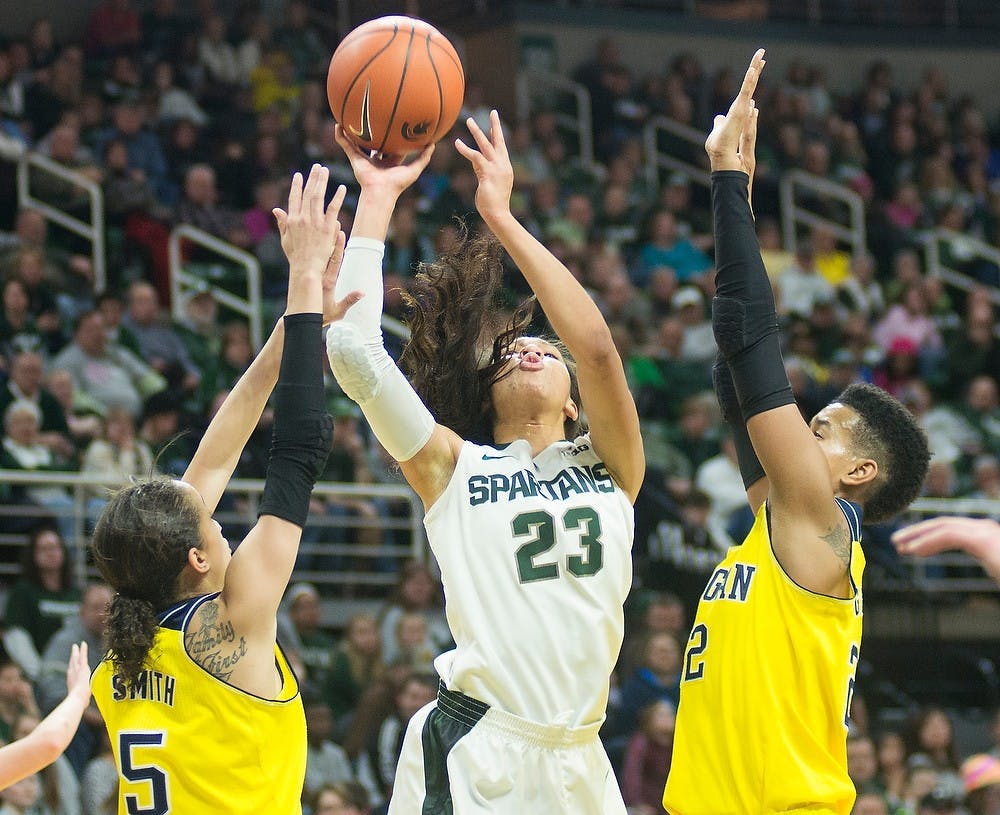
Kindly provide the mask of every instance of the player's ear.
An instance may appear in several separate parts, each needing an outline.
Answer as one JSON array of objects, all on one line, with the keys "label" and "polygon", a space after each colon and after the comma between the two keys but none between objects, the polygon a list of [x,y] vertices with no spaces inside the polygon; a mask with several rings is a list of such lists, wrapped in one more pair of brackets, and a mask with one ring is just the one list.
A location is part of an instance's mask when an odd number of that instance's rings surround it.
[{"label": "player's ear", "polygon": [[201,574],[207,573],[210,567],[204,551],[196,547],[189,547],[187,555],[187,563],[196,573]]},{"label": "player's ear", "polygon": [[851,470],[840,479],[845,485],[854,486],[861,486],[871,482],[878,476],[878,465],[872,458],[858,460],[854,463]]},{"label": "player's ear", "polygon": [[570,396],[567,401],[564,407],[564,414],[572,421],[576,421],[579,417],[579,409],[574,400]]}]

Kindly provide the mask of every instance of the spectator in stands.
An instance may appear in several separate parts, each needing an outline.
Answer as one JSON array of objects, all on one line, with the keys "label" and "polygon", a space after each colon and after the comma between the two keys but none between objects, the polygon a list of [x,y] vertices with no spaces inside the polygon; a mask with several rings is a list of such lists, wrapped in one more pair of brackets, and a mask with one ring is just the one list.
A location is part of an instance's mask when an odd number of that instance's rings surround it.
[{"label": "spectator in stands", "polygon": [[200,381],[201,375],[190,358],[186,347],[177,333],[162,315],[156,289],[145,281],[135,281],[129,288],[127,296],[127,311],[122,321],[123,326],[137,339],[141,355],[145,362],[164,377],[171,389],[189,393],[196,389]]},{"label": "spectator in stands", "polygon": [[711,507],[707,524],[711,530],[725,530],[729,529],[733,514],[746,506],[745,489],[740,501],[738,483],[742,483],[736,459],[736,450],[731,435],[724,433],[721,440],[719,453],[707,459],[697,467],[694,479],[694,485],[711,498]]},{"label": "spectator in stands", "polygon": [[201,128],[208,123],[208,116],[189,92],[176,84],[174,66],[169,60],[163,59],[153,66],[152,79],[156,113],[155,118],[159,127],[168,127],[180,120],[186,120]]},{"label": "spectator in stands", "polygon": [[676,637],[667,633],[654,633],[648,635],[642,644],[640,661],[635,671],[622,685],[620,695],[619,721],[612,723],[613,734],[631,734],[637,726],[640,712],[649,705],[659,700],[666,700],[676,709],[679,695],[682,660],[682,652]]},{"label": "spectator in stands", "polygon": [[399,619],[406,613],[418,613],[423,615],[427,621],[429,635],[439,654],[453,642],[442,609],[442,599],[440,585],[426,566],[418,562],[410,562],[400,570],[398,583],[393,594],[381,614],[381,637],[384,661],[390,665],[400,655],[396,643],[396,630]]},{"label": "spectator in stands", "polygon": [[684,327],[684,337],[681,348],[681,357],[696,362],[707,364],[714,361],[717,349],[710,319],[707,318],[705,300],[699,289],[692,286],[682,286],[673,297],[671,303],[678,319]]},{"label": "spectator in stands", "polygon": [[46,386],[62,407],[72,441],[77,449],[84,449],[89,441],[102,432],[103,426],[100,418],[103,408],[85,393],[76,389],[72,376],[68,371],[60,369],[52,369],[46,379]]},{"label": "spectator in stands", "polygon": [[20,780],[0,791],[0,815],[29,815],[36,811],[35,806],[39,800],[41,791],[40,780],[38,774],[32,774]]},{"label": "spectator in stands", "polygon": [[[32,193],[41,200],[82,220],[90,221],[90,196],[87,190],[75,182],[44,172],[31,173]],[[66,123],[55,127],[47,137],[49,157],[66,169],[74,172],[95,183],[100,183],[102,176],[100,168],[96,165],[91,157],[81,157],[80,152],[79,131],[76,126]]]},{"label": "spectator in stands", "polygon": [[325,75],[330,49],[314,26],[309,21],[310,6],[302,0],[291,0],[286,7],[285,25],[277,32],[276,39],[278,44],[292,59],[296,77],[299,82],[318,74]]},{"label": "spectator in stands", "polygon": [[94,523],[105,505],[107,493],[110,487],[127,483],[134,478],[150,478],[154,471],[154,463],[152,451],[143,439],[137,438],[134,418],[123,408],[112,408],[107,413],[105,420],[106,430],[104,438],[95,438],[86,449],[82,457],[81,473],[106,481],[105,485],[93,490],[87,504],[88,521]]},{"label": "spectator in stands", "polygon": [[11,729],[18,718],[26,713],[38,716],[39,710],[32,686],[19,665],[10,661],[0,664],[0,739],[8,743],[11,739]]},{"label": "spectator in stands", "polygon": [[984,375],[995,378],[1000,377],[1000,346],[996,334],[996,322],[993,304],[986,299],[976,300],[969,296],[961,331],[953,332],[946,340],[949,379],[946,394],[952,398],[958,397],[963,387],[975,377]]},{"label": "spectator in stands", "polygon": [[954,739],[954,732],[951,718],[943,708],[935,706],[927,706],[918,711],[910,720],[907,736],[910,758],[919,753],[927,757],[938,772],[938,783],[947,778],[956,780],[958,769],[957,751]]},{"label": "spectator in stands", "polygon": [[876,266],[875,258],[871,254],[861,253],[850,258],[850,275],[837,287],[837,296],[840,304],[850,312],[862,314],[867,320],[872,320],[880,316],[885,308],[885,302],[881,286],[875,278]]},{"label": "spectator in stands", "polygon": [[877,783],[885,793],[886,799],[890,806],[894,810],[903,806],[907,778],[906,759],[906,744],[901,734],[895,731],[886,730],[880,733],[876,739],[876,745],[878,768],[876,779]]},{"label": "spectator in stands", "polygon": [[851,810],[851,815],[890,815],[886,799],[880,794],[876,792],[863,792],[857,795],[853,808]]},{"label": "spectator in stands", "polygon": [[376,619],[371,614],[355,614],[347,622],[342,640],[333,654],[333,659],[324,695],[330,705],[335,717],[340,718],[352,712],[366,687],[381,674],[384,667],[381,637]]},{"label": "spectator in stands", "polygon": [[646,218],[642,232],[642,242],[639,253],[639,263],[630,271],[633,281],[637,286],[644,287],[653,269],[663,266],[671,267],[675,272],[680,283],[690,281],[694,282],[713,267],[711,259],[689,241],[681,237],[679,231],[675,215],[664,207],[652,211]]},{"label": "spectator in stands", "polygon": [[6,387],[0,388],[0,414],[15,400],[25,400],[33,403],[38,407],[41,418],[37,441],[52,451],[56,457],[70,461],[75,458],[75,448],[69,436],[69,430],[63,408],[53,395],[43,387],[43,360],[39,354],[31,351],[24,351],[13,357],[10,366],[10,372]]},{"label": "spectator in stands", "polygon": [[139,416],[143,397],[161,390],[165,387],[165,380],[144,362],[124,348],[112,346],[107,343],[104,318],[99,311],[88,311],[78,318],[73,340],[53,359],[53,367],[69,371],[76,385],[99,403],[104,410],[113,407],[123,407],[133,416]]},{"label": "spectator in stands", "polygon": [[869,736],[860,734],[848,734],[847,743],[847,766],[849,776],[858,792],[879,791],[876,782],[878,767],[875,744]]},{"label": "spectator in stands", "polygon": [[159,136],[147,127],[147,116],[145,106],[136,94],[126,94],[112,107],[112,126],[104,130],[97,136],[94,147],[98,154],[103,155],[106,144],[113,140],[121,140],[126,146],[129,168],[142,171],[156,193],[158,201],[165,206],[172,206],[177,198],[177,191],[170,179],[168,167]]},{"label": "spectator in stands", "polygon": [[835,291],[829,282],[820,274],[816,264],[815,249],[810,241],[803,241],[798,244],[794,263],[783,271],[777,279],[777,286],[780,302],[780,306],[782,314],[793,314],[807,317],[812,314],[817,301],[835,298]]},{"label": "spectator in stands", "polygon": [[318,693],[327,687],[333,660],[334,640],[321,626],[321,606],[319,593],[313,585],[306,583],[297,583],[290,587],[283,602],[297,637],[299,657],[306,668],[308,687],[313,693]]},{"label": "spectator in stands", "polygon": [[[86,641],[90,653],[103,653],[106,616],[112,597],[112,591],[104,584],[91,584],[83,592],[78,615],[67,619],[58,632],[51,638],[42,654],[42,666],[37,686],[40,706],[44,712],[50,711],[65,697],[65,677],[73,644]],[[92,700],[86,710],[76,735],[66,750],[66,755],[78,775],[82,775],[88,762],[96,752],[99,742],[100,733],[104,731],[104,723],[95,704]]]},{"label": "spectator in stands", "polygon": [[238,213],[218,203],[219,194],[216,184],[216,174],[212,167],[206,164],[198,164],[190,167],[185,177],[183,196],[177,207],[177,218],[179,222],[192,225],[220,238],[241,247],[250,246],[250,240]]},{"label": "spectator in stands", "polygon": [[16,355],[26,352],[43,352],[46,348],[45,341],[36,326],[34,319],[29,310],[29,297],[27,287],[20,279],[12,277],[5,280],[2,287],[2,302],[0,302],[0,368],[8,371],[12,360]]},{"label": "spectator in stands", "polygon": [[28,310],[32,318],[35,329],[43,340],[45,352],[53,352],[62,345],[61,320],[55,288],[45,280],[45,260],[43,251],[35,248],[22,247],[17,253],[13,266],[12,275],[22,283],[29,299]]},{"label": "spectator in stands", "polygon": [[106,0],[94,9],[88,21],[86,38],[87,50],[90,55],[101,58],[108,58],[120,53],[134,52],[138,48],[142,36],[140,15],[131,7],[129,0]]},{"label": "spectator in stands", "polygon": [[205,71],[206,89],[214,102],[221,102],[225,94],[247,77],[241,77],[240,67],[235,48],[227,39],[227,24],[225,18],[219,14],[211,14],[203,23],[202,32],[198,42],[198,62]]},{"label": "spectator in stands", "polygon": [[630,811],[638,815],[658,815],[665,812],[662,806],[662,786],[670,768],[676,719],[676,708],[668,701],[661,699],[645,707],[639,714],[637,731],[629,738],[622,767],[622,796]]},{"label": "spectator in stands", "polygon": [[345,781],[321,788],[315,797],[312,806],[312,815],[370,815],[371,811],[368,792],[362,784],[356,781]]},{"label": "spectator in stands", "polygon": [[872,382],[898,398],[914,388],[924,384],[919,377],[919,348],[910,338],[901,336],[894,339],[885,349],[884,357],[873,373]]},{"label": "spectator in stands", "polygon": [[308,799],[316,796],[322,787],[339,782],[353,780],[354,774],[345,751],[331,740],[334,722],[332,714],[327,704],[322,699],[310,699],[304,703],[307,738],[306,767],[303,788],[303,798]]},{"label": "spectator in stands", "polygon": [[889,349],[895,340],[902,338],[911,341],[922,354],[941,351],[943,345],[940,333],[934,320],[930,315],[930,307],[923,284],[913,284],[904,289],[897,302],[890,306],[885,315],[876,325],[873,331],[873,338],[882,348]]},{"label": "spectator in stands", "polygon": [[42,526],[32,531],[22,552],[20,574],[8,594],[3,623],[9,627],[18,627],[27,632],[38,655],[43,653],[49,641],[67,620],[77,616],[81,595],[72,578],[73,565],[64,541],[54,527]]},{"label": "spectator in stands", "polygon": [[[39,429],[41,421],[41,411],[35,403],[25,400],[16,400],[7,406],[3,414],[4,434],[0,448],[0,469],[14,469],[32,472],[65,470],[72,467],[71,462],[61,459],[39,441]],[[75,535],[73,512],[74,503],[65,488],[53,485],[30,485],[19,489],[11,490],[7,497],[8,503],[38,507],[41,516],[30,510],[23,511],[9,521],[10,527],[16,531],[18,526],[31,525],[40,517],[49,517],[55,522],[65,539],[73,539]]]},{"label": "spectator in stands", "polygon": [[710,386],[710,373],[707,365],[682,357],[685,334],[684,324],[677,317],[666,317],[660,321],[658,332],[653,343],[630,361],[639,413],[643,419],[656,419],[671,422],[678,420],[683,414],[683,406],[690,397],[707,390]]},{"label": "spectator in stands", "polygon": [[[181,427],[181,409],[176,395],[167,390],[163,390],[152,395],[145,400],[139,420],[138,439],[147,445],[152,452],[154,461],[161,472],[178,476],[182,474],[194,453],[193,444],[191,439],[178,433]],[[258,476],[263,477],[264,472],[260,471]]]}]

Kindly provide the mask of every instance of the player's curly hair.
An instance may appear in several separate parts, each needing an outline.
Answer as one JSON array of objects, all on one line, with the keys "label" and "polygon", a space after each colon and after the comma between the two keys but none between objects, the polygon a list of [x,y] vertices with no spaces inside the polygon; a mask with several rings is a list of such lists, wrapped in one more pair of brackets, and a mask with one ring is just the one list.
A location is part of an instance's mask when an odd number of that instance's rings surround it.
[{"label": "player's curly hair", "polygon": [[[505,359],[517,338],[525,334],[534,314],[535,297],[525,299],[510,314],[502,298],[503,265],[501,245],[493,235],[469,235],[464,223],[457,246],[431,263],[421,264],[410,292],[403,295],[412,312],[410,323],[411,337],[400,359],[400,366],[438,423],[450,428],[463,438],[478,443],[493,444],[494,415],[489,389],[504,376]],[[566,347],[556,338],[543,338],[558,347],[569,370],[572,398],[583,414],[575,364]],[[586,430],[582,419],[565,421],[566,438],[573,439]]]},{"label": "player's curly hair", "polygon": [[179,591],[178,580],[187,561],[189,548],[200,546],[199,515],[189,495],[177,482],[166,479],[154,479],[126,487],[113,494],[97,522],[91,544],[94,561],[102,576],[116,592],[110,605],[107,624],[108,646],[116,672],[131,686],[143,669],[157,629],[157,614],[177,600]]},{"label": "player's curly hair", "polygon": [[879,469],[878,474],[860,501],[868,523],[880,523],[891,519],[905,509],[919,494],[925,479],[930,458],[927,437],[912,415],[900,402],[885,391],[871,384],[857,383],[847,387],[835,401],[850,407],[859,415],[861,420],[854,430],[853,439],[858,452],[876,461]]}]

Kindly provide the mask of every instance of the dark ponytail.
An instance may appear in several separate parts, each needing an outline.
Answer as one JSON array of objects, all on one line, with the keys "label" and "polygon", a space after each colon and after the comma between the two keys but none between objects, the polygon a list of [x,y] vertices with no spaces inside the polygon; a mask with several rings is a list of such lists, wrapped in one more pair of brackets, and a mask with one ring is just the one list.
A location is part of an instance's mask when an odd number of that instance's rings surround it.
[{"label": "dark ponytail", "polygon": [[[527,334],[534,315],[535,297],[528,298],[511,310],[503,295],[502,245],[492,234],[469,236],[465,224],[456,246],[432,263],[422,263],[409,293],[403,293],[404,301],[412,310],[410,322],[411,337],[400,359],[400,367],[437,421],[472,442],[492,444],[494,416],[490,396],[491,386],[505,376],[506,359],[516,339]],[[560,341],[547,338],[561,349],[570,374],[572,397],[582,411],[574,361]],[[566,422],[566,437],[572,439],[586,429],[582,419]]]},{"label": "dark ponytail", "polygon": [[177,482],[165,479],[145,482],[124,488],[112,496],[98,520],[91,544],[94,560],[103,577],[116,592],[110,606],[107,628],[108,645],[116,672],[129,684],[133,683],[143,669],[157,629],[157,613],[178,599],[178,580],[186,563],[189,549],[200,546],[199,514],[194,504],[194,493]]}]

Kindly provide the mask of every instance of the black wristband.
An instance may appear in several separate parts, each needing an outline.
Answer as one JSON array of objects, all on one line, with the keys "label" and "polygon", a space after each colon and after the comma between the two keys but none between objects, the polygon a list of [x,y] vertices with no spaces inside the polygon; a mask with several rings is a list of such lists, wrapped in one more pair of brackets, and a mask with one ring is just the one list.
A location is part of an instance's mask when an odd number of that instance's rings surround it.
[{"label": "black wristband", "polygon": [[284,317],[285,334],[279,378],[275,390],[272,441],[265,485],[257,515],[272,515],[304,527],[308,514],[309,500],[314,483],[323,470],[332,442],[332,419],[326,412],[323,404],[322,331],[322,314],[301,313]]}]

